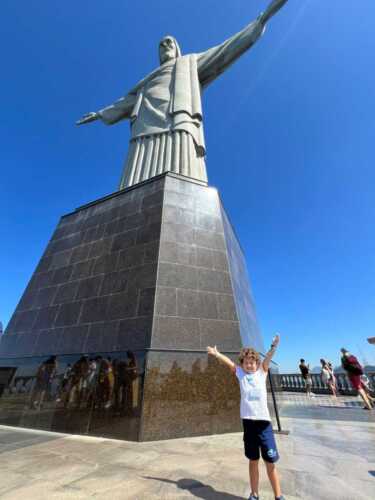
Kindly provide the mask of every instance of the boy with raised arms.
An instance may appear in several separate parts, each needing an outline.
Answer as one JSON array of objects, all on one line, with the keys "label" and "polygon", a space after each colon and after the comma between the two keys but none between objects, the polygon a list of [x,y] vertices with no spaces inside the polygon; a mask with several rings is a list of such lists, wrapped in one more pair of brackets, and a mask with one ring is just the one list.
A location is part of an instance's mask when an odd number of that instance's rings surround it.
[{"label": "boy with raised arms", "polygon": [[270,349],[262,362],[258,352],[251,348],[243,348],[239,354],[239,365],[235,364],[232,360],[218,351],[216,347],[207,347],[208,354],[213,356],[229,368],[232,373],[236,375],[239,382],[241,395],[240,414],[243,423],[245,456],[249,459],[249,474],[251,491],[249,500],[259,500],[259,460],[261,455],[265,463],[267,472],[276,500],[285,500],[281,492],[280,483],[275,463],[279,458],[267,403],[267,394],[266,383],[270,362],[279,343],[279,336],[275,335]]}]

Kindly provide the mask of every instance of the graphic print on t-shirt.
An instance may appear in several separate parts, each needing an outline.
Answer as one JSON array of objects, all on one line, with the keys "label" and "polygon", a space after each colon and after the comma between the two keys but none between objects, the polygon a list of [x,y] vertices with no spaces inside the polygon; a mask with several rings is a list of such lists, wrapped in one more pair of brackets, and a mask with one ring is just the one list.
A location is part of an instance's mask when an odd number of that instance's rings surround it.
[{"label": "graphic print on t-shirt", "polygon": [[249,390],[247,394],[247,399],[250,401],[257,401],[261,399],[261,395],[262,393],[261,388],[257,386],[254,375],[252,374],[246,374],[246,376],[245,377],[249,387]]}]

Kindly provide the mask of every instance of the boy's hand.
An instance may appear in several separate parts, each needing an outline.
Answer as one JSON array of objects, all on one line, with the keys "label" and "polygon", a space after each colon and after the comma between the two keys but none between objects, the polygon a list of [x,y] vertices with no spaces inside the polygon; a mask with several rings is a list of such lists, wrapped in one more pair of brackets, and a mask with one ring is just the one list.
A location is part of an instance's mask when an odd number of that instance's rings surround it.
[{"label": "boy's hand", "polygon": [[277,348],[278,345],[280,341],[280,337],[279,334],[276,334],[273,339],[271,344],[271,348]]},{"label": "boy's hand", "polygon": [[236,366],[235,364],[230,358],[219,352],[216,346],[213,347],[207,346],[207,350],[208,354],[214,356],[218,361],[226,366],[230,369],[233,374],[236,372]]},{"label": "boy's hand", "polygon": [[219,354],[216,346],[213,347],[207,346],[207,351],[209,355],[214,355],[212,356],[217,357],[218,355]]}]

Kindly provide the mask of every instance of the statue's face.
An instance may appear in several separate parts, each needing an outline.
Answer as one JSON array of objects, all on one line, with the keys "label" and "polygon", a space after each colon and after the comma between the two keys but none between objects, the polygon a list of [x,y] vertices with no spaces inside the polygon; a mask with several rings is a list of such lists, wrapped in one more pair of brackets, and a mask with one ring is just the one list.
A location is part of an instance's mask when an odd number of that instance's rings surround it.
[{"label": "statue's face", "polygon": [[175,42],[172,37],[168,37],[163,38],[160,43],[159,46],[159,55],[161,64],[162,64],[177,57],[177,48]]}]

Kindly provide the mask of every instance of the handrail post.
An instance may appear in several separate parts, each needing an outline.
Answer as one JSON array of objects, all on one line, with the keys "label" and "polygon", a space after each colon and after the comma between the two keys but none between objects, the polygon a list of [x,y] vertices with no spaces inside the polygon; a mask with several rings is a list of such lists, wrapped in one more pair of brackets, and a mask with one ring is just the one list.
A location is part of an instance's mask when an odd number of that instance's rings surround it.
[{"label": "handrail post", "polygon": [[269,369],[268,375],[270,386],[273,403],[275,412],[276,419],[278,430],[279,433],[283,432],[279,415],[277,403],[275,395],[274,388],[271,371]]}]

